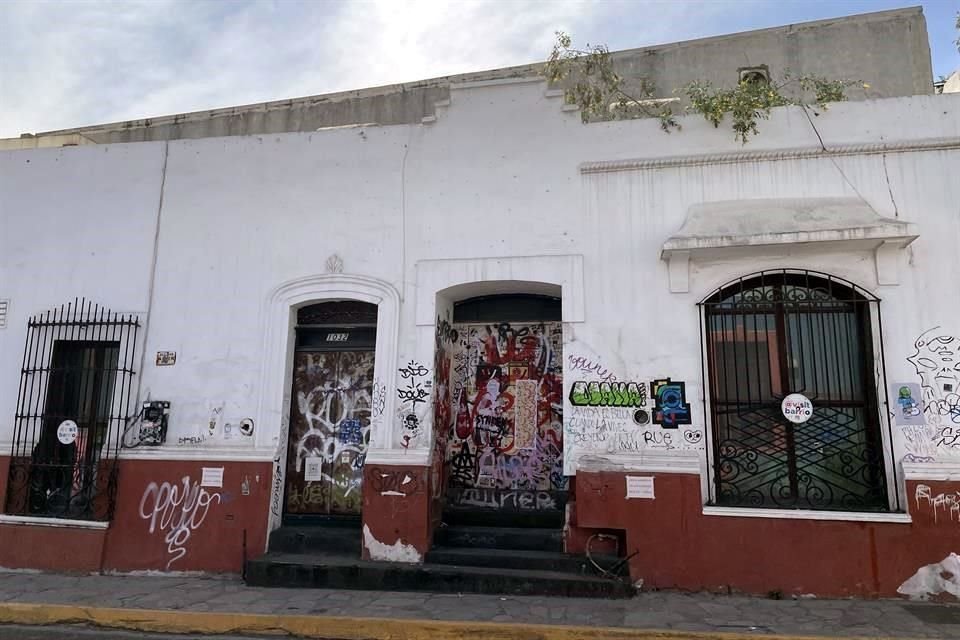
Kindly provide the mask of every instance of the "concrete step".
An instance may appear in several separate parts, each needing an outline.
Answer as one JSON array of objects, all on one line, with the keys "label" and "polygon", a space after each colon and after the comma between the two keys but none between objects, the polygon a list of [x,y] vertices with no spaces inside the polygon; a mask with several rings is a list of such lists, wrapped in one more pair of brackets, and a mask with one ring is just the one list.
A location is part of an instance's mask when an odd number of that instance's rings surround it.
[{"label": "concrete step", "polygon": [[332,526],[312,526],[283,526],[271,532],[268,547],[271,552],[294,553],[340,553],[349,554],[359,558],[361,551],[362,532],[359,526],[336,525]]},{"label": "concrete step", "polygon": [[[442,565],[519,569],[537,571],[554,571],[579,575],[598,576],[599,572],[592,566],[586,556],[546,551],[516,550],[479,548],[433,547],[426,556],[426,563]],[[594,560],[602,567],[611,568],[620,560],[612,556],[594,556]]]},{"label": "concrete step", "polygon": [[248,584],[255,586],[439,592],[437,593],[475,593],[517,595],[557,595],[573,597],[593,597],[620,598],[633,596],[634,590],[631,585],[614,580],[554,571],[540,571],[469,566],[457,566],[364,561],[347,556],[326,554],[289,554],[272,552],[247,563],[246,578]]},{"label": "concrete step", "polygon": [[455,525],[438,528],[434,538],[436,545],[444,547],[461,547],[494,549],[537,550],[558,552],[562,551],[562,530],[553,528],[513,527],[488,527]]}]

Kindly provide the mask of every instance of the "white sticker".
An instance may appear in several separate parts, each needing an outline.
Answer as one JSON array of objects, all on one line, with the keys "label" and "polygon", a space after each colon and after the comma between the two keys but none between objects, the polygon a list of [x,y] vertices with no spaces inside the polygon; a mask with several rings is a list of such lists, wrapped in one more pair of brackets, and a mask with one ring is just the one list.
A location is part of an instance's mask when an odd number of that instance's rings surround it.
[{"label": "white sticker", "polygon": [[77,439],[78,433],[78,426],[73,420],[65,420],[58,425],[57,434],[57,439],[63,444],[68,445],[73,443]]},{"label": "white sticker", "polygon": [[785,418],[794,423],[798,424],[806,422],[812,417],[813,409],[812,402],[805,396],[801,394],[796,393],[785,396],[781,404],[781,411]]},{"label": "white sticker", "polygon": [[655,499],[654,490],[654,477],[650,476],[645,477],[633,476],[626,476],[626,498],[636,498]]},{"label": "white sticker", "polygon": [[214,468],[203,467],[202,470],[201,483],[201,487],[210,487],[221,488],[223,485],[223,477],[224,467]]},{"label": "white sticker", "polygon": [[322,481],[322,458],[318,456],[314,456],[305,458],[304,475],[305,482]]}]

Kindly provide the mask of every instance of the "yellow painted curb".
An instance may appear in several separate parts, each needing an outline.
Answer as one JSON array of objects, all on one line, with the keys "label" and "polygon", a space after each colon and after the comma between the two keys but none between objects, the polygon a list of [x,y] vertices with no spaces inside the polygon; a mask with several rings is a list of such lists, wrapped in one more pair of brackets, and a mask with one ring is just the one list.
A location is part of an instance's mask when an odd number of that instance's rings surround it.
[{"label": "yellow painted curb", "polygon": [[142,631],[190,634],[234,634],[289,635],[340,640],[680,640],[824,640],[824,637],[750,634],[719,632],[686,632],[558,625],[520,624],[406,619],[287,615],[108,608],[50,604],[0,603],[0,622],[25,625],[86,624],[108,628]]}]

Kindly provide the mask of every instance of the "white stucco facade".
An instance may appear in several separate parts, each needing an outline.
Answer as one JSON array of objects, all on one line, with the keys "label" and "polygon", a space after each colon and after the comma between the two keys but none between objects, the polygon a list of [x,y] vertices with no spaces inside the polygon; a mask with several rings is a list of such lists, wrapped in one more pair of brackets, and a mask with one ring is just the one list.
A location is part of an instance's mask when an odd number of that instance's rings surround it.
[{"label": "white stucco facade", "polygon": [[[385,127],[353,127],[304,133],[0,152],[0,299],[9,300],[5,329],[0,329],[0,445],[11,440],[28,317],[81,296],[144,319],[138,397],[171,401],[170,426],[165,446],[130,450],[130,457],[271,460],[283,453],[289,395],[291,312],[309,301],[350,298],[379,304],[376,378],[390,400],[373,427],[368,462],[428,464],[433,438],[429,407],[416,440],[401,449],[397,368],[410,361],[432,365],[436,321],[455,300],[482,292],[559,292],[563,299],[565,468],[574,474],[583,454],[638,468],[702,468],[706,488],[709,429],[705,409],[699,302],[725,283],[765,269],[813,270],[847,280],[879,298],[886,382],[919,382],[915,343],[928,331],[947,337],[960,362],[960,96],[942,95],[837,104],[810,121],[800,108],[778,109],[746,147],[696,117],[683,118],[683,131],[665,134],[653,120],[584,124],[538,81],[497,81],[452,87],[450,104],[438,107],[435,122]],[[659,441],[618,450],[613,439],[580,438],[570,400],[575,357],[583,367],[597,364],[623,381],[669,378],[685,382],[693,420],[669,446]],[[850,202],[889,222],[887,236],[848,232],[865,224],[857,215],[835,227],[758,229],[756,235],[807,232],[788,241],[737,241],[717,231],[710,241],[690,244],[676,262],[663,249],[699,207],[742,201],[760,226],[766,210],[752,201],[802,202],[815,199]],[[948,411],[938,425],[910,433],[884,422],[890,467],[903,482],[903,462],[960,468],[960,421]],[[176,351],[176,366],[154,366],[157,351]],[[256,422],[252,436],[233,427],[248,418]]]}]

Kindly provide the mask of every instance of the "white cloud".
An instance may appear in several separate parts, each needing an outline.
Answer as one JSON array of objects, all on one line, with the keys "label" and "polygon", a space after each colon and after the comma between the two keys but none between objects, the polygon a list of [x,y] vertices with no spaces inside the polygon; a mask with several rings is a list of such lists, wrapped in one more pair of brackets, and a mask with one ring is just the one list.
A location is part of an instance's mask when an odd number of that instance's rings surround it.
[{"label": "white cloud", "polygon": [[594,2],[578,0],[396,0],[357,2],[184,2],[176,0],[118,3],[82,2],[47,3],[13,1],[0,7],[0,50],[0,137],[11,137],[25,131],[40,131],[301,96],[532,62],[545,58],[557,28],[573,33],[579,41],[605,42],[619,48],[680,39],[705,28],[723,5],[693,5],[642,0]]}]

